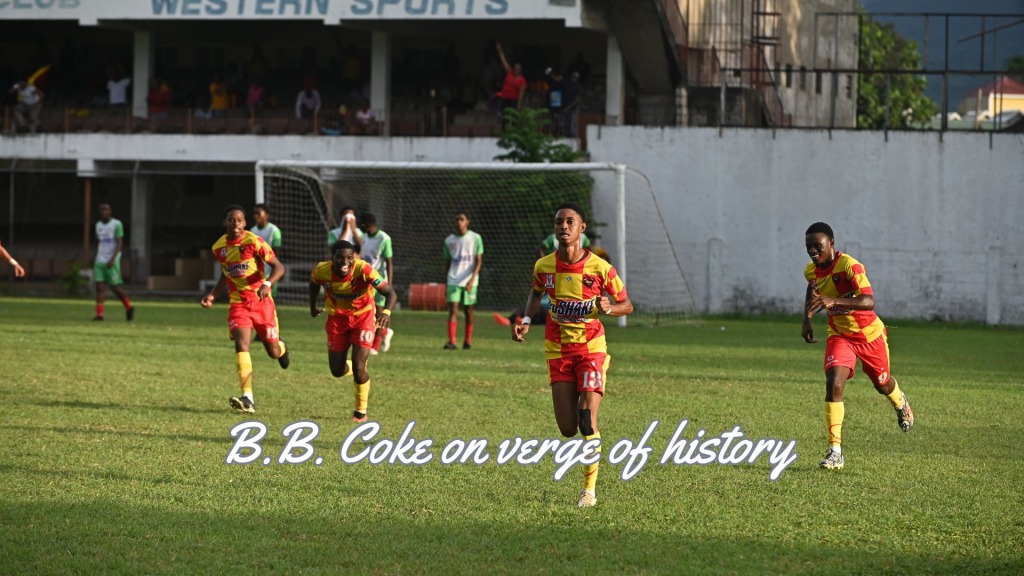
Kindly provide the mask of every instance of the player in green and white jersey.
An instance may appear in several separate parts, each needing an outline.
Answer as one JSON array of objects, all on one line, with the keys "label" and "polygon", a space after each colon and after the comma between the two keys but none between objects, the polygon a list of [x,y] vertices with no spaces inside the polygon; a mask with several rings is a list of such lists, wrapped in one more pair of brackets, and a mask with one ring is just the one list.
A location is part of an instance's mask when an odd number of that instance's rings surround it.
[{"label": "player in green and white jersey", "polygon": [[474,231],[469,230],[470,219],[465,212],[456,212],[456,232],[445,238],[444,257],[446,262],[448,321],[448,340],[443,349],[451,350],[455,349],[458,308],[461,303],[464,308],[466,321],[463,349],[470,349],[474,323],[473,312],[477,299],[478,280],[484,252],[482,237]]},{"label": "player in green and white jersey", "polygon": [[[363,213],[360,217],[358,222],[359,228],[363,233],[360,254],[359,258],[369,263],[390,285],[394,287],[392,258],[393,256],[392,241],[391,237],[377,226],[376,217],[371,213]],[[380,351],[385,352],[389,350],[394,332],[389,326],[386,331],[377,330],[370,353],[375,355]],[[377,292],[375,298],[377,309],[382,309],[387,301],[385,295]]]},{"label": "player in green and white jersey", "polygon": [[[274,224],[269,222],[269,209],[265,204],[259,203],[254,206],[254,216],[255,224],[250,230],[269,244],[276,254],[279,254],[282,244],[282,237],[280,229]],[[276,283],[272,289],[272,297],[276,298],[278,286]],[[271,270],[269,266],[265,266],[265,276],[269,277]]]},{"label": "player in green and white jersey", "polygon": [[112,210],[109,203],[99,204],[100,221],[96,223],[95,229],[98,242],[98,246],[93,271],[94,278],[96,285],[96,315],[93,320],[98,321],[104,320],[104,302],[106,286],[109,285],[114,294],[119,298],[126,310],[126,320],[131,322],[134,318],[134,309],[128,296],[121,288],[123,281],[120,264],[123,244],[124,230],[121,221],[112,217]]}]

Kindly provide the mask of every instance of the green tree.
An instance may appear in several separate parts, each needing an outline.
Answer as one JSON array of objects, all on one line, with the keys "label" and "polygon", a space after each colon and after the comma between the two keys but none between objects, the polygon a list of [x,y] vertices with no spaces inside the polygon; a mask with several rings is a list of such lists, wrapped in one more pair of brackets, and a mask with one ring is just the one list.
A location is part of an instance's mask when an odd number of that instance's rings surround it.
[{"label": "green tree", "polygon": [[1018,82],[1024,82],[1024,55],[1019,55],[1008,58],[1005,64],[1005,67],[1011,77]]},{"label": "green tree", "polygon": [[495,160],[522,163],[550,162],[555,163],[576,162],[585,155],[567,144],[559,142],[549,134],[545,134],[543,129],[550,124],[547,110],[527,108],[520,110],[509,108],[504,111],[504,128],[497,133],[498,139],[497,145],[508,152],[494,157]]},{"label": "green tree", "polygon": [[[863,72],[859,75],[857,107],[857,125],[861,128],[877,129],[888,128],[910,128],[926,124],[938,111],[938,107],[924,92],[927,82],[924,76],[912,72],[921,69],[921,55],[915,42],[902,38],[891,23],[879,23],[868,18],[862,13],[860,19],[859,67]],[[909,71],[905,73],[889,74],[873,72],[875,70]]]}]

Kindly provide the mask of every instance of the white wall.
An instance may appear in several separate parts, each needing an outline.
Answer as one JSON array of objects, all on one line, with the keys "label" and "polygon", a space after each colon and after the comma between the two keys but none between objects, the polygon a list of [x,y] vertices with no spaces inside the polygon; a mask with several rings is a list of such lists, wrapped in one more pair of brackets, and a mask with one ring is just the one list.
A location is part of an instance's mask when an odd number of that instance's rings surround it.
[{"label": "white wall", "polygon": [[85,158],[100,160],[135,161],[254,162],[260,159],[295,160],[380,160],[413,161],[490,162],[495,156],[504,152],[496,146],[496,140],[488,138],[442,138],[294,136],[160,135],[147,134],[129,135],[105,134],[47,134],[42,135],[0,139],[0,159],[74,160]]},{"label": "white wall", "polygon": [[[780,311],[797,312],[802,306],[805,285],[801,272],[808,259],[804,250],[804,230],[820,219],[834,227],[837,247],[864,262],[876,294],[878,311],[881,316],[984,321],[1024,325],[1024,135],[955,133],[889,133],[861,131],[761,130],[726,130],[689,128],[591,127],[587,137],[593,162],[623,162],[644,172],[650,178],[673,242],[699,306],[706,312]],[[635,229],[626,233],[631,241],[645,230]],[[607,214],[607,205],[597,205],[595,215]],[[608,194],[597,193],[596,202],[607,203]]]}]

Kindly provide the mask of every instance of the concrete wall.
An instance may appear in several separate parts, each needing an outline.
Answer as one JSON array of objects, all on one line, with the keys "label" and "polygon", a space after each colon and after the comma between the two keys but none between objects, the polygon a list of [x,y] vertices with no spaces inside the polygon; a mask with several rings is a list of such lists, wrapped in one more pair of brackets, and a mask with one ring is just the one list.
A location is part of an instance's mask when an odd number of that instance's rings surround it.
[{"label": "concrete wall", "polygon": [[[808,261],[804,247],[804,231],[813,221],[826,221],[835,229],[837,246],[863,262],[876,293],[878,313],[885,316],[1024,324],[1024,235],[1020,234],[1024,203],[1024,135],[961,133],[897,133],[834,131],[725,130],[694,128],[591,127],[587,137],[593,161],[626,163],[649,176],[670,235],[699,307],[706,312],[798,312],[802,307],[805,285],[801,271]],[[609,193],[598,193],[595,215],[609,217]],[[651,233],[642,227],[632,227],[627,238]]]},{"label": "concrete wall", "polygon": [[260,159],[297,160],[370,160],[488,162],[503,151],[496,146],[496,140],[488,138],[416,138],[292,136],[156,135],[150,134],[128,135],[106,134],[47,134],[0,139],[0,163],[9,164],[9,159],[70,160],[89,158],[96,160],[144,161],[237,162],[255,162]]}]

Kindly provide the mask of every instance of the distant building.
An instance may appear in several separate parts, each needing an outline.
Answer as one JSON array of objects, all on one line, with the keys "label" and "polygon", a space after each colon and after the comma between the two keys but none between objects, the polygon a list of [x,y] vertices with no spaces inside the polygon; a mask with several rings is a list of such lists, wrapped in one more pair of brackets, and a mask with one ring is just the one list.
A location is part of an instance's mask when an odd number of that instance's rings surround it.
[{"label": "distant building", "polygon": [[985,84],[970,92],[958,105],[957,112],[962,116],[974,113],[980,118],[987,119],[997,115],[1013,111],[1018,111],[1024,113],[1024,84],[1004,76],[994,81]]}]

